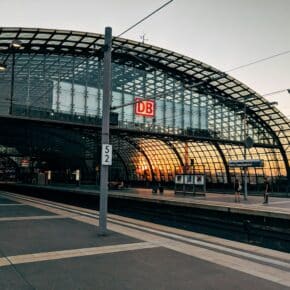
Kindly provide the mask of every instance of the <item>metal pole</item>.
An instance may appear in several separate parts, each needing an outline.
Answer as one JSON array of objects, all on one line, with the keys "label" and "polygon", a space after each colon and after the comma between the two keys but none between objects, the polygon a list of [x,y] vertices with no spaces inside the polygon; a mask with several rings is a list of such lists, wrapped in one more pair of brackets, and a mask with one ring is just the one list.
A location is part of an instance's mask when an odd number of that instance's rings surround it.
[{"label": "metal pole", "polygon": [[11,80],[10,97],[10,102],[9,111],[9,115],[12,115],[12,111],[14,110],[12,110],[14,95],[14,78],[15,62],[15,54],[13,50],[12,55],[12,63],[11,72],[12,70],[11,75]]},{"label": "metal pole", "polygon": [[[247,156],[246,140],[247,134],[247,119],[246,104],[244,99],[244,160],[246,160]],[[248,195],[247,184],[247,167],[244,167],[244,200],[247,200]]]},{"label": "metal pole", "polygon": [[[111,55],[112,33],[112,27],[106,27],[105,30],[104,58],[104,68],[103,91],[103,99],[102,122],[102,130],[101,141],[102,145],[105,144],[109,144],[109,125],[110,117],[111,95],[111,83],[112,79],[111,72]],[[108,196],[108,165],[101,164],[100,189],[100,196],[99,219],[99,235],[105,235],[107,231],[107,218]]]}]

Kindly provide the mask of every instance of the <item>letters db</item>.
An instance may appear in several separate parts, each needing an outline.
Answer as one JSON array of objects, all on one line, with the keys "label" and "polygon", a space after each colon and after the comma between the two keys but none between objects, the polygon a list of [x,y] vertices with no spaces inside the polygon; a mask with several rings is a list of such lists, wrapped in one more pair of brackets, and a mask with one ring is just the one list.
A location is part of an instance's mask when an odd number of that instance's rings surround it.
[{"label": "letters db", "polygon": [[141,98],[135,98],[135,114],[138,115],[148,117],[154,117],[155,115],[155,101],[153,100],[144,100]]}]

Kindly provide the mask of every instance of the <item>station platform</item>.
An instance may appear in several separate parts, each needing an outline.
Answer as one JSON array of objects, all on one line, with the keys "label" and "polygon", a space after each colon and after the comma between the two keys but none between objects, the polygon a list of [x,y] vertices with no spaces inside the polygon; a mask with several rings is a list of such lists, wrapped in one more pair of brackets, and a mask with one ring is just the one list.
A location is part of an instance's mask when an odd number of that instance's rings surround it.
[{"label": "station platform", "polygon": [[[0,290],[45,289],[120,290],[206,289],[248,289],[279,290],[290,289],[290,254],[192,232],[116,215],[108,214],[108,233],[104,236],[98,235],[98,212],[93,210],[4,191],[0,191]],[[165,192],[163,196],[152,196],[150,192],[143,191],[139,193],[126,192],[128,196],[171,201],[172,197],[182,201],[182,197],[175,197]],[[232,204],[232,197],[211,195],[202,200],[193,201],[214,204]],[[248,204],[230,205],[240,207],[261,207],[260,198],[254,201],[251,196]],[[118,195],[122,192],[110,192],[110,194]],[[283,206],[272,208],[285,210]],[[273,198],[272,203],[280,201]]]},{"label": "station platform", "polygon": [[152,201],[156,203],[160,203],[173,205],[177,205],[185,207],[194,207],[204,209],[214,209],[214,210],[253,215],[257,215],[287,219],[290,219],[290,198],[270,197],[270,202],[267,204],[263,204],[264,196],[249,196],[245,201],[242,194],[241,197],[240,202],[235,202],[234,194],[213,193],[207,192],[203,195],[184,195],[180,194],[176,195],[173,190],[165,190],[163,194],[152,194],[151,189],[136,188],[131,190],[110,191],[108,195],[120,198],[138,199],[139,200]]},{"label": "station platform", "polygon": [[[207,192],[203,195],[184,195],[180,194],[176,195],[173,190],[164,189],[163,194],[153,194],[151,189],[141,188],[125,188],[120,190],[109,190],[109,197],[117,199],[126,199],[161,204],[193,208],[197,208],[211,210],[256,216],[260,216],[290,220],[290,197],[273,197],[270,193],[269,204],[263,204],[263,195],[249,195],[246,201],[241,194],[240,203],[235,203],[234,194],[224,193],[215,193]],[[64,192],[91,195],[95,196],[99,194],[99,190],[94,186],[81,185],[79,188],[73,185],[33,185],[15,184],[13,186],[22,188],[50,190],[54,192]]]}]

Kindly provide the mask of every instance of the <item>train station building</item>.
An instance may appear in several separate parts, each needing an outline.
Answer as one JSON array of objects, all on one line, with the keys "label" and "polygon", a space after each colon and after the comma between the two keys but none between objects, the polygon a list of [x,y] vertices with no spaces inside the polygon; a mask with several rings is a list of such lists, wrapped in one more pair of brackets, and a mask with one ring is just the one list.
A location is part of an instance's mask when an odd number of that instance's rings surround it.
[{"label": "train station building", "polygon": [[[113,146],[113,163],[110,169],[110,180],[123,180],[129,183],[142,185],[155,180],[168,185],[173,184],[176,175],[186,171],[205,176],[207,185],[214,188],[230,186],[236,178],[243,180],[244,176],[243,168],[228,165],[230,161],[245,160],[262,160],[263,166],[247,168],[248,187],[257,190],[262,186],[265,177],[272,179],[274,191],[289,192],[290,168],[290,121],[275,106],[253,90],[229,75],[207,64],[169,50],[114,36],[112,46],[112,92],[110,142]],[[36,175],[51,173],[51,182],[73,182],[76,170],[80,170],[82,183],[94,183],[99,178],[101,142],[104,36],[99,34],[60,30],[28,28],[0,28],[0,179],[33,182]]]}]

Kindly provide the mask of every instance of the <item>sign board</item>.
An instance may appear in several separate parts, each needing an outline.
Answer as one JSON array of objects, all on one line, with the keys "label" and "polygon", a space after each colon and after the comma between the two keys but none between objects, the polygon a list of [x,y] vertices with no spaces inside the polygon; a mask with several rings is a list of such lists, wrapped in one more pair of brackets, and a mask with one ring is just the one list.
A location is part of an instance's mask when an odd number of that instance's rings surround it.
[{"label": "sign board", "polygon": [[183,184],[184,182],[184,176],[182,175],[176,175],[175,178],[175,183],[178,184]]},{"label": "sign board", "polygon": [[230,160],[229,163],[229,167],[263,167],[264,165],[264,164],[263,160],[255,159],[251,159],[249,160]]},{"label": "sign board", "polygon": [[194,178],[194,184],[197,185],[204,185],[205,180],[204,175],[195,175]]},{"label": "sign board", "polygon": [[51,171],[50,169],[47,173],[47,178],[50,182],[51,178]]},{"label": "sign board", "polygon": [[117,126],[118,124],[118,118],[119,114],[115,112],[110,112],[110,125],[114,125]]},{"label": "sign board", "polygon": [[248,149],[253,147],[254,141],[250,136],[247,136],[245,140],[245,147],[248,148]]},{"label": "sign board", "polygon": [[138,115],[146,117],[154,117],[155,115],[155,102],[154,100],[150,100],[139,98],[135,98],[135,114]]},{"label": "sign board", "polygon": [[197,185],[204,185],[205,183],[205,179],[204,175],[176,175],[175,178],[175,182],[176,184]]},{"label": "sign board", "polygon": [[184,176],[185,180],[185,184],[193,184],[194,182],[194,176],[192,175],[186,175]]},{"label": "sign board", "polygon": [[112,165],[112,145],[108,144],[102,144],[102,165]]},{"label": "sign board", "polygon": [[80,181],[80,171],[78,168],[75,173],[76,181]]},{"label": "sign board", "polygon": [[21,165],[21,167],[29,167],[30,163],[31,162],[27,159],[22,159],[20,163]]}]

